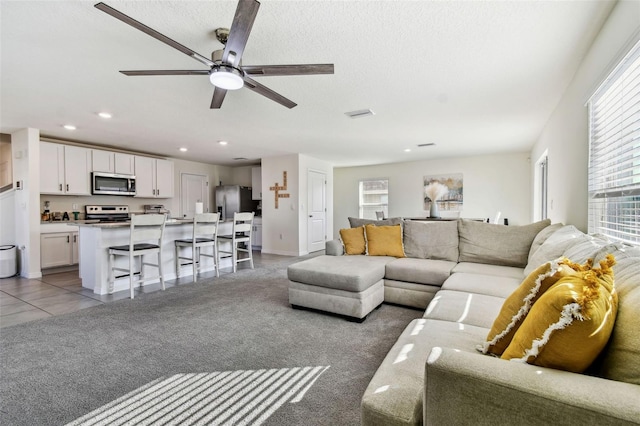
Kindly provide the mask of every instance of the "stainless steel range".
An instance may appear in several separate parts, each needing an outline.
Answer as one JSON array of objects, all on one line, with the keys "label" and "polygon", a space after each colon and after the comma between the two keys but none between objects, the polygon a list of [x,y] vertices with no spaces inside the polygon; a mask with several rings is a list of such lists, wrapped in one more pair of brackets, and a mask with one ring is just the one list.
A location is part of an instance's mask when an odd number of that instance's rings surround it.
[{"label": "stainless steel range", "polygon": [[126,205],[85,205],[85,220],[98,220],[105,223],[116,222],[125,222],[129,220],[129,207]]}]

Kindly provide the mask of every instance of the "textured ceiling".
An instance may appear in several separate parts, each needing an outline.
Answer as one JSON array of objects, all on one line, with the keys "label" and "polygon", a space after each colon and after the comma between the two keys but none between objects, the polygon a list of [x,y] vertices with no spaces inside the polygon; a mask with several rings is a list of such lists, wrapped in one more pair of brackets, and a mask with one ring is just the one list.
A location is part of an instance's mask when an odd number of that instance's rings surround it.
[{"label": "textured ceiling", "polygon": [[[245,65],[335,63],[335,75],[255,78],[298,104],[292,111],[247,89],[227,93],[222,110],[209,110],[213,88],[205,76],[126,77],[118,70],[171,69],[206,69],[202,64],[98,10],[88,1],[1,1],[1,92],[0,131],[9,133],[24,127],[38,128],[44,135],[216,164],[235,165],[248,164],[233,157],[253,159],[299,152],[340,166],[373,164],[510,151],[528,151],[538,136],[614,3],[605,1],[287,1],[263,0],[243,57]],[[231,25],[236,1],[106,1],[106,3],[205,56],[222,47],[215,38],[214,29]],[[349,119],[344,112],[368,108],[376,112],[372,117]],[[114,114],[110,121],[96,117],[99,110]],[[78,126],[73,133],[62,128],[66,122]],[[436,147],[416,148],[417,144],[436,142]],[[229,140],[227,147],[219,146],[218,140]],[[182,145],[190,150],[184,154],[177,151]]]}]

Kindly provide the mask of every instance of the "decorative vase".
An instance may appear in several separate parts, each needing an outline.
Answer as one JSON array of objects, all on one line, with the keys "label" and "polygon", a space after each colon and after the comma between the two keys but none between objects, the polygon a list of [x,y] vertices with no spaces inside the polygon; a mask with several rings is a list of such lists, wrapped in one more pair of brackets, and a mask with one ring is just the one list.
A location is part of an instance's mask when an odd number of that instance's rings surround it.
[{"label": "decorative vase", "polygon": [[437,203],[436,201],[431,201],[430,206],[430,217],[433,218],[438,218],[441,216],[440,215]]}]

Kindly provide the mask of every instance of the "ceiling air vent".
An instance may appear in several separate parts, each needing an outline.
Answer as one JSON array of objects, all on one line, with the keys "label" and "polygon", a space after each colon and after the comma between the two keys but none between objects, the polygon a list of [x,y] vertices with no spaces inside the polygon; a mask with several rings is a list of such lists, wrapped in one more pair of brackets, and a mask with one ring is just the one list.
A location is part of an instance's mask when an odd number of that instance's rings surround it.
[{"label": "ceiling air vent", "polygon": [[423,144],[418,144],[417,147],[423,147],[434,146],[437,144],[433,143],[425,143]]},{"label": "ceiling air vent", "polygon": [[248,160],[248,158],[242,157],[234,157],[233,160],[241,161]]},{"label": "ceiling air vent", "polygon": [[370,109],[363,109],[365,110],[360,110],[348,112],[344,114],[353,119],[362,117],[375,115],[375,113]]}]

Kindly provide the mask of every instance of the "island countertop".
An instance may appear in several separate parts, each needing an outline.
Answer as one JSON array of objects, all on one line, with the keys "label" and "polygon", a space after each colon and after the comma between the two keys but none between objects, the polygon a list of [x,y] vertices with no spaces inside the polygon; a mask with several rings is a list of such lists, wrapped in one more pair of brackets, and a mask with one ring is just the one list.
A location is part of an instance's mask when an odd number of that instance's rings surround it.
[{"label": "island countertop", "polygon": [[[130,222],[114,222],[108,223],[80,221],[75,223],[70,221],[69,225],[78,227],[80,248],[80,276],[83,287],[90,289],[97,294],[107,294],[109,290],[108,280],[109,264],[109,257],[108,252],[110,246],[128,244],[130,236]],[[164,279],[171,280],[177,277],[175,265],[175,239],[192,239],[193,220],[187,219],[170,219],[166,222],[162,245],[162,264]],[[223,235],[232,233],[233,220],[219,222],[218,233]],[[115,282],[114,291],[129,289],[128,276],[117,277]],[[212,258],[202,257],[203,271],[212,270],[213,266]],[[192,275],[192,267],[180,268],[180,277]],[[128,260],[123,257],[118,257],[115,261],[128,268]],[[231,265],[230,259],[221,259],[222,267]],[[153,284],[152,280],[146,284]],[[221,244],[231,244],[225,242]]]}]

